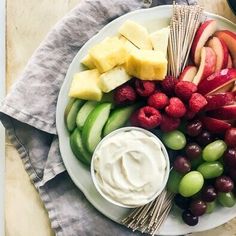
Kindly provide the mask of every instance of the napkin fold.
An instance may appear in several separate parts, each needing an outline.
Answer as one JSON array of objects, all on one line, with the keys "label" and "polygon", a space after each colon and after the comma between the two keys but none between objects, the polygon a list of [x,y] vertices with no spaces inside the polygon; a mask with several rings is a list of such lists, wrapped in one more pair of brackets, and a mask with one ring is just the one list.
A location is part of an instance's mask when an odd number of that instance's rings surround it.
[{"label": "napkin fold", "polygon": [[[49,33],[29,61],[22,75],[16,82],[7,96],[2,103],[0,109],[0,117],[1,121],[5,127],[10,140],[17,150],[24,164],[26,170],[37,189],[44,203],[49,215],[52,227],[58,236],[91,235],[105,236],[116,235],[133,235],[134,233],[124,227],[114,223],[100,214],[85,198],[79,190],[72,182],[65,169],[60,154],[55,121],[56,109],[58,94],[68,68],[74,57],[82,46],[105,25],[119,16],[131,11],[156,5],[167,4],[172,4],[172,1],[162,0],[153,1],[149,0],[81,0],[77,7],[70,12],[59,22],[55,26]],[[183,3],[194,4],[194,0],[187,1],[178,1]]]}]

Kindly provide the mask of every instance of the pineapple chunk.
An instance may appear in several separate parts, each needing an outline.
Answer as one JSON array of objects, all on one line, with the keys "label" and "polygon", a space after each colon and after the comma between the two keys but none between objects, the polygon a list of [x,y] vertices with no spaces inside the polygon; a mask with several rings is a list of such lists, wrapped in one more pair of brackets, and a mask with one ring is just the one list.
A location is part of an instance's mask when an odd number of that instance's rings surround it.
[{"label": "pineapple chunk", "polygon": [[150,37],[152,44],[153,48],[158,51],[163,52],[164,55],[167,56],[167,52],[168,42],[170,31],[169,27],[168,27],[161,29],[151,34]]},{"label": "pineapple chunk", "polygon": [[91,100],[100,101],[102,97],[102,92],[99,86],[99,78],[100,74],[97,69],[92,69],[94,70],[88,70],[75,74],[70,87],[69,96],[72,97],[87,100]]},{"label": "pineapple chunk", "polygon": [[126,65],[127,73],[140,79],[145,80],[163,80],[165,77],[167,73],[167,60],[162,52],[160,52],[152,50],[135,50],[130,53],[127,59]]},{"label": "pineapple chunk", "polygon": [[119,33],[122,35],[130,41],[136,46],[141,49],[145,49],[150,50],[152,49],[152,46],[148,32],[146,28],[130,20],[125,21],[121,27],[120,26]]},{"label": "pineapple chunk", "polygon": [[87,55],[82,59],[81,63],[84,65],[89,69],[95,69],[95,66],[89,54]]},{"label": "pineapple chunk", "polygon": [[125,63],[127,57],[127,53],[125,48],[123,44],[117,37],[112,37],[114,38],[107,38],[103,41],[92,48],[90,49],[89,54],[91,57],[92,61],[96,67],[99,71],[101,73],[105,72],[113,68],[118,65]]},{"label": "pineapple chunk", "polygon": [[128,80],[132,78],[127,74],[126,70],[122,66],[118,66],[107,72],[103,73],[100,77],[100,88],[101,88],[103,92],[107,93],[111,91],[117,87],[128,81]]},{"label": "pineapple chunk", "polygon": [[121,35],[119,38],[122,43],[123,43],[125,48],[128,53],[132,51],[133,50],[137,50],[138,48],[132,43],[123,36]]}]

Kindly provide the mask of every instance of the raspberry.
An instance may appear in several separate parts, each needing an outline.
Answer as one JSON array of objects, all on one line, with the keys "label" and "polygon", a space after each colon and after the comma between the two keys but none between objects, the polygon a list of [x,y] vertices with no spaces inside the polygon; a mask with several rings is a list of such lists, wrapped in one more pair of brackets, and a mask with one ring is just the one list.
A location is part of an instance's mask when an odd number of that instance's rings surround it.
[{"label": "raspberry", "polygon": [[186,111],[187,111],[185,106],[183,102],[178,98],[176,97],[174,97],[170,99],[169,104],[165,109],[166,113],[170,116],[175,118],[179,118],[185,115]]},{"label": "raspberry", "polygon": [[162,88],[163,92],[169,96],[174,96],[175,91],[175,87],[178,81],[175,77],[171,76],[166,76],[166,77],[161,83]]},{"label": "raspberry", "polygon": [[154,82],[152,81],[144,81],[137,79],[136,78],[135,85],[136,91],[139,95],[143,97],[147,97],[154,93],[154,92],[156,88],[156,86]]},{"label": "raspberry", "polygon": [[175,87],[175,93],[180,99],[184,101],[188,101],[191,97],[191,95],[197,91],[197,87],[194,83],[187,81],[181,81],[177,83]]},{"label": "raspberry", "polygon": [[154,108],[149,106],[147,106],[140,108],[138,111],[138,119],[139,126],[140,126],[147,129],[151,129],[157,127],[161,122],[161,115],[159,111]]},{"label": "raspberry", "polygon": [[132,126],[139,126],[138,117],[138,110],[137,110],[134,112],[133,113],[130,118],[130,122]]},{"label": "raspberry", "polygon": [[206,98],[202,95],[198,93],[193,93],[189,101],[189,107],[191,111],[196,113],[203,109],[207,104],[207,102]]},{"label": "raspberry", "polygon": [[169,116],[165,114],[162,114],[162,120],[160,125],[160,129],[164,132],[169,132],[174,130],[178,128],[180,124],[180,119],[178,118],[174,118]]},{"label": "raspberry", "polygon": [[167,96],[164,93],[158,92],[153,94],[148,98],[148,105],[153,107],[157,109],[162,109],[167,105],[169,104],[169,100]]},{"label": "raspberry", "polygon": [[114,100],[116,104],[121,105],[129,104],[135,102],[137,97],[135,90],[129,85],[126,84],[119,87],[115,90],[114,96]]}]

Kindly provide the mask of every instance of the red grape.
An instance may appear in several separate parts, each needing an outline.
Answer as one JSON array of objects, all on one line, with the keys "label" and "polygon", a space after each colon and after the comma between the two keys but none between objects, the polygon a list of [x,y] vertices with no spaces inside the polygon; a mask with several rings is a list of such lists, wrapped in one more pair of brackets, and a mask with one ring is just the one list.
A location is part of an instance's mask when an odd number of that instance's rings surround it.
[{"label": "red grape", "polygon": [[197,142],[201,145],[205,146],[213,141],[213,138],[211,133],[207,131],[202,131],[197,137]]},{"label": "red grape", "polygon": [[204,187],[201,193],[202,200],[206,201],[207,202],[211,202],[215,200],[217,196],[216,189],[212,186],[207,186],[205,187]]},{"label": "red grape", "polygon": [[202,148],[196,143],[190,143],[186,146],[185,151],[187,156],[190,160],[197,159],[199,158],[202,152]]},{"label": "red grape", "polygon": [[186,126],[186,133],[190,136],[195,137],[199,135],[202,131],[202,122],[199,120],[195,120],[191,122]]},{"label": "red grape", "polygon": [[229,171],[229,175],[235,183],[236,181],[236,169],[230,169]]},{"label": "red grape", "polygon": [[218,191],[221,192],[231,192],[233,189],[234,188],[234,184],[231,178],[227,176],[221,176],[217,178],[215,182],[215,186]]},{"label": "red grape", "polygon": [[190,171],[191,169],[191,164],[186,158],[182,156],[178,156],[175,160],[173,164],[173,167],[177,172],[185,174],[186,173]]},{"label": "red grape", "polygon": [[189,198],[183,197],[182,195],[178,194],[176,194],[174,198],[175,206],[176,204],[179,208],[184,209],[184,210],[189,208],[190,202],[191,199]]},{"label": "red grape", "polygon": [[192,214],[192,215],[196,216],[200,216],[204,214],[205,214],[205,213],[207,209],[207,205],[204,201],[196,199],[197,200],[193,200],[190,205],[190,210]]},{"label": "red grape", "polygon": [[192,215],[191,211],[189,210],[185,210],[182,214],[182,218],[185,223],[190,226],[194,226],[198,224],[198,220],[199,220],[197,216]]},{"label": "red grape", "polygon": [[236,128],[231,128],[227,130],[225,134],[225,139],[224,139],[228,146],[231,147],[235,147],[236,149]]},{"label": "red grape", "polygon": [[231,149],[228,149],[225,153],[223,158],[224,162],[228,167],[232,168],[236,168],[236,149],[235,149],[229,148]]}]

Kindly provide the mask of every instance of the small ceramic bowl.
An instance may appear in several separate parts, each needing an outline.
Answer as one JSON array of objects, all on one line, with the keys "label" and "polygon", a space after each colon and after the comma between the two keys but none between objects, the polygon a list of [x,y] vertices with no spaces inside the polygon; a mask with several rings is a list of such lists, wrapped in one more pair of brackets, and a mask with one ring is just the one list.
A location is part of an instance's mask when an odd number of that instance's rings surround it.
[{"label": "small ceramic bowl", "polygon": [[97,190],[106,200],[115,205],[126,208],[135,208],[141,206],[139,205],[126,205],[116,201],[102,191],[98,184],[96,174],[95,176],[94,161],[97,152],[105,140],[109,139],[110,138],[118,133],[127,132],[132,130],[136,130],[142,132],[151,137],[154,137],[160,144],[162,152],[166,161],[166,166],[164,179],[162,184],[159,190],[150,198],[143,204],[141,205],[144,205],[152,201],[162,192],[166,185],[168,180],[170,168],[169,156],[165,147],[161,140],[155,135],[149,131],[146,130],[141,128],[133,127],[125,127],[114,131],[102,139],[102,140],[98,145],[95,150],[91,161],[91,174],[93,182]]}]

